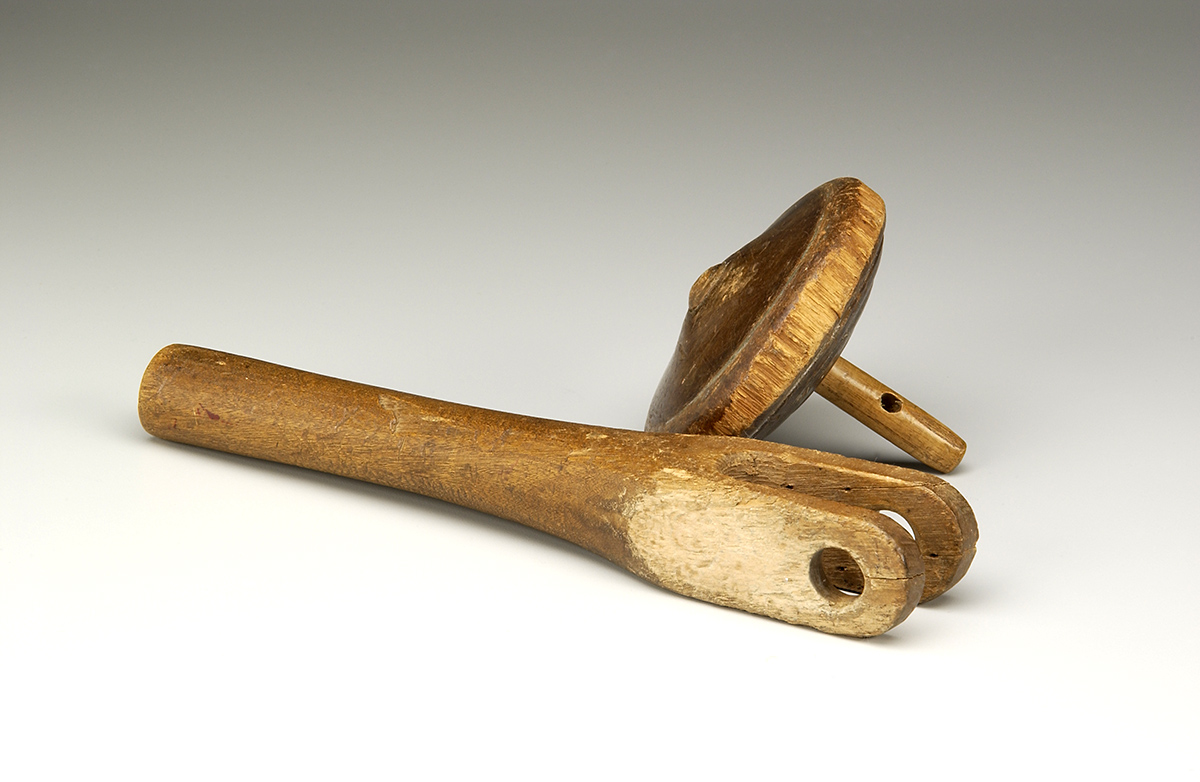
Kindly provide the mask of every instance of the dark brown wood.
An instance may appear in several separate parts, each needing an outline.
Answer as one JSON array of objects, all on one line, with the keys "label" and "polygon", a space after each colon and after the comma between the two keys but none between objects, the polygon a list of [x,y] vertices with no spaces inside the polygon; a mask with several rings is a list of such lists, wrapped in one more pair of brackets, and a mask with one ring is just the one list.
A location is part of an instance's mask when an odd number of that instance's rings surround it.
[{"label": "dark brown wood", "polygon": [[[660,586],[696,598],[839,634],[880,634],[904,619],[922,596],[931,572],[941,589],[960,576],[929,567],[931,552],[963,564],[974,550],[974,518],[963,499],[944,482],[926,474],[770,443],[728,438],[634,432],[550,421],[453,404],[330,378],[203,348],[175,345],[159,351],[145,371],[139,395],[139,413],[145,430],[164,439],[305,467],[403,489],[508,518],[575,543]],[[903,528],[871,507],[900,509],[917,531],[920,548]]]},{"label": "dark brown wood", "polygon": [[674,353],[650,407],[646,430],[754,437],[769,432],[813,392],[840,354],[865,304],[878,262],[884,224],[883,200],[855,179],[834,180],[806,195],[758,237],[722,263],[709,269],[692,285],[686,317]]},{"label": "dark brown wood", "polygon": [[882,250],[885,211],[882,199],[862,182],[848,178],[830,181],[803,197],[763,233],[724,262],[707,270],[691,288],[688,309],[675,351],[650,406],[646,430],[755,437],[768,434],[816,390],[910,454],[937,470],[949,471],[961,461],[966,444],[941,423],[910,403],[907,414],[895,416],[886,402],[902,398],[891,390],[837,382],[861,371],[839,357],[869,295]]}]

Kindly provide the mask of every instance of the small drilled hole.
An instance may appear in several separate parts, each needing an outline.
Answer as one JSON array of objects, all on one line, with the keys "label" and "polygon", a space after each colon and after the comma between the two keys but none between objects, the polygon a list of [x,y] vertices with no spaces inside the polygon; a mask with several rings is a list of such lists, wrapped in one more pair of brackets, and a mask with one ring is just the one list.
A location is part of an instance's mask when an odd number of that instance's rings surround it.
[{"label": "small drilled hole", "polygon": [[845,549],[827,548],[820,551],[814,556],[810,569],[810,577],[818,592],[837,605],[849,603],[863,592],[864,584],[864,577],[858,565]]},{"label": "small drilled hole", "polygon": [[903,406],[902,400],[894,394],[888,393],[884,393],[880,399],[881,406],[887,413],[897,413],[901,411]]}]

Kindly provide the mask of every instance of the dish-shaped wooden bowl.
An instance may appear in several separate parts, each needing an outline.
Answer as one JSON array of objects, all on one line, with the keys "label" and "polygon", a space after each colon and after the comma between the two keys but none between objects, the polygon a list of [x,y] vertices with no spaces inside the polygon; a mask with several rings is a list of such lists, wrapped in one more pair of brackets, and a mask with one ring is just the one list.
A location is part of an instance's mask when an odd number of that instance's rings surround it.
[{"label": "dish-shaped wooden bowl", "polygon": [[828,182],[803,197],[760,235],[724,262],[707,270],[692,286],[687,314],[672,358],[650,406],[646,430],[755,437],[767,435],[815,390],[927,465],[947,473],[961,461],[966,444],[947,427],[840,356],[867,300],[882,251],[885,211],[882,199],[858,179],[844,178]]}]

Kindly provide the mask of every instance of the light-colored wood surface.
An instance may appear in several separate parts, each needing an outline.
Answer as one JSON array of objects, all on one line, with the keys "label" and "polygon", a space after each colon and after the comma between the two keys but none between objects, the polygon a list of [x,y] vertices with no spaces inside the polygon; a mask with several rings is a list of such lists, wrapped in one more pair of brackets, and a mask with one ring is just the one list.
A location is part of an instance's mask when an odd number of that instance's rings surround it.
[{"label": "light-colored wood surface", "polygon": [[[942,592],[961,577],[974,550],[975,520],[964,500],[943,481],[915,472],[769,443],[730,438],[634,432],[550,421],[443,402],[345,381],[202,348],[174,345],[161,350],[148,365],[139,392],[139,415],[146,431],[165,439],[314,469],[411,491],[507,518],[575,543],[664,588],[699,599],[838,634],[868,636],[883,633],[904,619],[922,597]],[[900,525],[874,510],[886,508],[901,512],[916,530],[919,546]]]},{"label": "light-colored wood surface", "polygon": [[[946,426],[864,373],[851,371],[847,361],[830,376],[867,300],[882,251],[886,209],[880,196],[856,178],[830,180],[803,197],[759,236],[728,259],[704,272],[690,290],[688,309],[674,354],[651,403],[646,430],[759,437],[770,433],[815,390],[927,466],[946,473],[960,463],[966,444]],[[884,394],[897,405],[880,406]]]},{"label": "light-colored wood surface", "polygon": [[[902,516],[912,529],[923,557],[926,579],[921,601],[925,602],[943,594],[962,579],[974,558],[978,536],[977,524],[972,510],[960,493],[944,480],[920,471],[778,444],[730,438],[724,469],[726,473],[760,484],[804,492],[808,495],[880,511],[890,511]],[[839,588],[858,592],[856,575],[852,569],[827,568],[826,575]]]}]

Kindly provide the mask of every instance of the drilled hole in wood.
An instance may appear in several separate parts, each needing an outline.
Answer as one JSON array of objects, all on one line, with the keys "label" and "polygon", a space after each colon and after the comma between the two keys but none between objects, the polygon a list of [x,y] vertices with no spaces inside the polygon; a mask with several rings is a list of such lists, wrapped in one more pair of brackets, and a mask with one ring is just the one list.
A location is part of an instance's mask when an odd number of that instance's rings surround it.
[{"label": "drilled hole in wood", "polygon": [[864,579],[861,569],[847,551],[835,548],[827,548],[817,552],[812,561],[810,576],[814,585],[821,594],[836,604],[845,604],[851,602],[862,593],[864,586]]},{"label": "drilled hole in wood", "polygon": [[894,394],[888,393],[884,393],[880,399],[881,406],[887,413],[897,413],[901,411],[903,406],[902,400]]},{"label": "drilled hole in wood", "polygon": [[[915,541],[917,538],[916,533],[905,517],[894,511],[886,510],[877,511],[900,524]],[[938,553],[934,551],[928,551],[922,550],[923,556],[930,559],[935,559],[939,557]],[[918,544],[922,546],[927,545],[927,541],[918,541]]]},{"label": "drilled hole in wood", "polygon": [[878,512],[896,522],[902,526],[910,536],[916,539],[916,535],[912,527],[904,516],[894,511],[885,509]]}]

